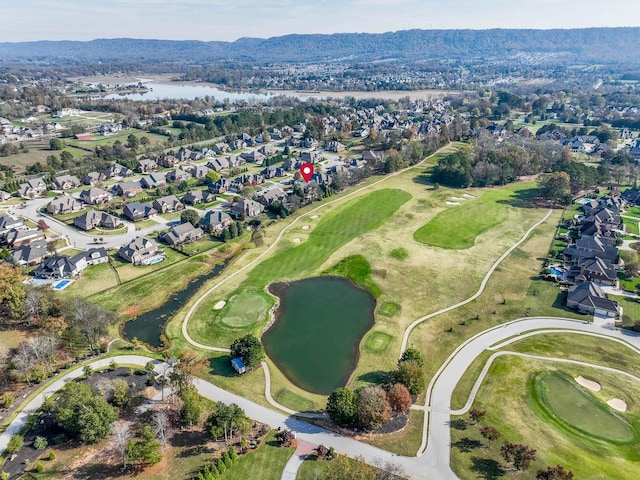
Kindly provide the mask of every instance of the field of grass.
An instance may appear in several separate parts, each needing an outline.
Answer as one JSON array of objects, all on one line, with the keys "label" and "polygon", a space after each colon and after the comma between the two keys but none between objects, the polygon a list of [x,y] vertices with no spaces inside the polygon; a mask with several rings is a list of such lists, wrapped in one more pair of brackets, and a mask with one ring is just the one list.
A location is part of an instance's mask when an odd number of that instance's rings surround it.
[{"label": "field of grass", "polygon": [[631,324],[640,321],[640,304],[635,299],[627,297],[618,296],[610,295],[609,298],[618,302],[623,309],[623,317],[628,317]]},{"label": "field of grass", "polygon": [[448,209],[440,213],[426,224],[415,232],[414,237],[416,241],[436,247],[451,249],[466,249],[473,246],[477,237],[488,230],[503,222],[507,219],[507,211],[514,197],[531,195],[531,184],[519,184],[506,188],[487,190],[478,198],[465,200],[462,205]]},{"label": "field of grass", "polygon": [[270,480],[280,480],[285,464],[295,451],[294,447],[287,448],[278,446],[275,440],[275,431],[271,431],[267,436],[259,448],[253,452],[240,456],[237,462],[233,465],[222,475],[218,477],[222,480],[247,480],[251,479]]},{"label": "field of grass", "polygon": [[364,435],[357,438],[382,449],[402,455],[414,456],[417,452],[422,440],[422,430],[424,419],[424,412],[411,410],[409,415],[409,419],[407,425],[402,431],[390,434],[378,435]]},{"label": "field of grass", "polygon": [[328,275],[342,276],[348,278],[356,285],[371,292],[371,294],[377,299],[381,293],[379,288],[374,282],[371,276],[371,267],[367,259],[361,255],[353,255],[345,258],[333,267],[322,273]]},{"label": "field of grass", "polygon": [[74,281],[70,286],[65,289],[65,294],[70,295],[77,295],[83,297],[87,297],[107,289],[114,287],[118,284],[118,279],[115,272],[108,263],[92,266],[86,269],[79,278]]},{"label": "field of grass", "polygon": [[[507,478],[510,474],[502,463],[499,453],[499,446],[503,440],[529,445],[537,450],[537,459],[529,470],[518,474],[518,478],[533,479],[537,470],[546,466],[559,464],[574,472],[575,478],[620,479],[636,479],[640,454],[632,443],[627,445],[616,444],[575,432],[553,421],[536,405],[532,379],[535,375],[559,372],[574,378],[580,375],[602,383],[602,391],[588,394],[594,396],[594,401],[603,402],[612,398],[622,398],[628,402],[628,411],[623,414],[617,414],[632,426],[636,435],[640,432],[640,404],[637,400],[640,389],[640,385],[623,376],[586,367],[563,365],[515,357],[500,357],[492,366],[478,393],[474,406],[487,410],[486,418],[478,425],[471,425],[466,416],[455,420],[452,429],[452,466],[461,479],[476,478],[494,472],[492,478]],[[479,433],[480,425],[493,425],[501,434],[501,438],[490,445]]]}]

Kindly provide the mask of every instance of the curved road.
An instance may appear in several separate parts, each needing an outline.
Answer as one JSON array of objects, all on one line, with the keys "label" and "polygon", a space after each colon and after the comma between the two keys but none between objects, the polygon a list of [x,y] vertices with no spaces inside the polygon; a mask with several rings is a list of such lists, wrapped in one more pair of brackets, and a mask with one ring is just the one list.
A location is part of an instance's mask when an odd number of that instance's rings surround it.
[{"label": "curved road", "polygon": [[[465,342],[448,358],[434,383],[427,400],[429,444],[425,451],[422,447],[418,457],[402,457],[347,437],[342,436],[257,404],[252,401],[224,390],[205,380],[195,378],[194,383],[201,395],[212,400],[238,404],[250,417],[275,427],[288,428],[295,432],[298,438],[314,444],[330,445],[340,452],[351,456],[362,455],[369,464],[377,461],[398,463],[403,467],[409,479],[453,480],[458,478],[450,468],[450,403],[454,388],[468,367],[482,352],[496,344],[515,337],[519,339],[529,335],[548,333],[549,329],[565,332],[584,333],[613,339],[624,343],[638,351],[640,347],[640,336],[627,332],[574,320],[546,317],[515,320],[480,333]],[[11,436],[19,432],[25,424],[28,416],[37,410],[46,397],[64,386],[69,380],[79,377],[83,372],[80,368],[65,375],[48,386],[25,406],[0,436],[0,453],[4,451]],[[114,361],[120,364],[132,364],[143,366],[149,361],[159,364],[156,360],[140,355],[124,355],[95,360],[89,364],[94,368],[104,368]],[[427,438],[425,430],[424,445]]]}]

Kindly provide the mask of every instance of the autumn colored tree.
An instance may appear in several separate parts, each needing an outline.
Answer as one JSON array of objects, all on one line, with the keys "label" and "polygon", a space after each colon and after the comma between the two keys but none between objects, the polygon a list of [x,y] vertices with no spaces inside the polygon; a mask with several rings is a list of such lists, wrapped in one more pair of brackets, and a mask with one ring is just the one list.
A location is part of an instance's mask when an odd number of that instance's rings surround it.
[{"label": "autumn colored tree", "polygon": [[396,382],[391,388],[387,394],[387,398],[390,406],[393,412],[399,413],[403,413],[409,410],[412,404],[411,396],[407,388],[402,384]]},{"label": "autumn colored tree", "polygon": [[479,409],[474,407],[470,409],[469,413],[470,417],[474,423],[478,423],[480,421],[484,418],[486,414],[486,410]]},{"label": "autumn colored tree", "polygon": [[423,392],[426,387],[426,381],[423,369],[420,366],[416,360],[411,359],[399,362],[398,368],[395,374],[395,381],[404,385],[412,395],[417,395]]},{"label": "autumn colored tree", "polygon": [[570,471],[567,471],[564,467],[560,465],[554,466],[556,467],[548,466],[546,470],[540,470],[537,472],[536,479],[539,480],[571,480],[574,478],[574,474]]},{"label": "autumn colored tree", "polygon": [[382,424],[390,419],[391,408],[387,399],[386,393],[381,387],[375,386],[368,386],[363,388],[359,391],[358,400],[357,416],[358,422],[363,428],[374,429],[379,428]]},{"label": "autumn colored tree", "polygon": [[5,262],[0,262],[0,315],[15,319],[21,319],[24,312],[24,307],[25,291],[22,283],[23,277],[19,268],[16,268]]},{"label": "autumn colored tree", "polygon": [[480,432],[483,437],[486,438],[491,444],[491,441],[496,440],[500,437],[500,433],[499,432],[495,427],[488,425],[489,426],[484,426],[480,428]]}]

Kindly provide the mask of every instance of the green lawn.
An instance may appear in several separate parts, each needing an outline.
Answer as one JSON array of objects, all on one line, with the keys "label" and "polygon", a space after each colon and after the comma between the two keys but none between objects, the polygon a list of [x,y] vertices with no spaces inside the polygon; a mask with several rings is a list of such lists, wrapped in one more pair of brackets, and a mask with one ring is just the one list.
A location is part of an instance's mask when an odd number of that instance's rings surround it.
[{"label": "green lawn", "polygon": [[219,320],[227,326],[234,328],[242,328],[254,325],[256,323],[264,320],[265,314],[272,300],[265,293],[259,292],[248,292],[244,291],[232,296],[219,315]]},{"label": "green lawn", "polygon": [[440,213],[426,224],[414,233],[414,239],[418,242],[437,247],[452,249],[466,249],[473,246],[477,236],[506,220],[508,210],[518,196],[528,195],[534,184],[525,183],[505,188],[487,190],[479,198],[466,200],[462,205],[448,209]]},{"label": "green lawn", "polygon": [[[588,392],[593,398],[588,401],[608,409],[604,402],[612,398],[621,398],[628,402],[627,413],[615,413],[624,423],[628,423],[634,431],[634,437],[640,432],[640,406],[637,401],[640,390],[638,383],[626,377],[588,367],[561,364],[509,356],[496,359],[479,391],[473,406],[486,410],[486,418],[476,425],[469,421],[468,416],[454,417],[452,425],[452,454],[451,465],[461,479],[490,478],[509,478],[513,470],[506,466],[499,453],[501,443],[505,440],[515,443],[523,443],[537,450],[537,458],[528,471],[518,473],[517,478],[533,480],[538,469],[551,465],[561,464],[573,472],[576,478],[619,479],[636,479],[640,455],[634,442],[627,444],[614,443],[567,427],[541,409],[536,400],[534,376],[560,373],[570,380],[580,375],[598,382],[603,386],[601,392]],[[499,440],[490,443],[480,435],[479,428],[484,425],[494,426],[501,434]],[[575,403],[580,399],[574,395],[570,403],[563,404],[564,414],[581,415],[585,405]],[[553,399],[557,402],[565,402],[560,394]],[[594,419],[592,414],[589,418],[583,417],[587,424]]]},{"label": "green lawn", "polygon": [[278,480],[280,479],[286,463],[296,450],[292,447],[286,448],[278,446],[275,440],[275,431],[271,431],[267,436],[261,445],[256,451],[240,456],[236,463],[229,468],[224,474],[217,477],[222,480],[248,480],[252,479],[269,480]]},{"label": "green lawn", "polygon": [[[310,232],[308,238],[305,242],[283,250],[255,266],[240,287],[240,291],[262,291],[266,285],[272,282],[290,280],[310,275],[338,249],[343,245],[357,237],[375,229],[388,220],[399,207],[410,199],[411,195],[403,191],[395,189],[382,189],[347,203],[323,217]],[[189,331],[192,337],[203,344],[228,346],[242,332],[237,329],[230,329],[215,319],[211,312],[214,303],[222,299],[211,297],[199,307],[189,324]],[[363,277],[362,262],[349,262],[347,270],[362,279],[367,280]],[[255,333],[259,334],[260,330],[254,326]],[[366,287],[373,283],[368,279]]]}]

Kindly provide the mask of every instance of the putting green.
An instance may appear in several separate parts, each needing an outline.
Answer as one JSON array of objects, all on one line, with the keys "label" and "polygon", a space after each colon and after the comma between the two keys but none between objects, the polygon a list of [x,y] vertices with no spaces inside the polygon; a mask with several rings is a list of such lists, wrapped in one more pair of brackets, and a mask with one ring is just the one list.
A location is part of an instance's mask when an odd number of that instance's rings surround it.
[{"label": "putting green", "polygon": [[397,304],[392,302],[384,302],[380,307],[378,311],[379,314],[387,317],[391,317],[395,315],[396,313],[400,311],[401,306]]},{"label": "putting green", "polygon": [[365,342],[365,348],[372,352],[379,353],[384,351],[388,346],[392,337],[386,333],[378,332],[374,332],[369,336]]},{"label": "putting green", "polygon": [[230,327],[239,328],[250,326],[263,320],[267,312],[269,305],[264,296],[258,293],[242,292],[231,297],[218,317],[219,321]]},{"label": "putting green", "polygon": [[636,436],[634,429],[621,415],[616,414],[605,404],[601,402],[582,388],[570,377],[559,372],[546,372],[535,375],[533,389],[538,403],[548,418],[564,427],[571,432],[585,435],[616,443],[629,443],[635,440]]}]

